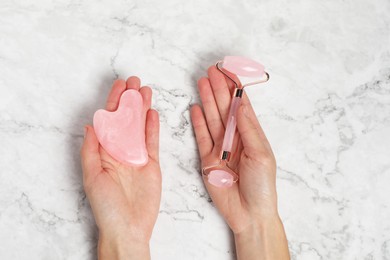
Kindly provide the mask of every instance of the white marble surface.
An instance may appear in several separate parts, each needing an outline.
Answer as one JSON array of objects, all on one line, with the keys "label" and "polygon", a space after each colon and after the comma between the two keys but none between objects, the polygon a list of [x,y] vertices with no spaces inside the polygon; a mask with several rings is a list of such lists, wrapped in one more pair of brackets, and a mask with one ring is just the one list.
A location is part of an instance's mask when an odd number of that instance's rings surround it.
[{"label": "white marble surface", "polygon": [[390,4],[389,0],[273,1],[268,0],[222,1],[151,1],[1,0],[0,8],[0,259],[96,259],[96,230],[89,206],[82,189],[79,152],[84,124],[90,123],[94,111],[102,107],[112,81],[116,78],[137,75],[154,90],[154,107],[161,112],[161,155],[163,175],[163,194],[160,212],[151,243],[153,259],[235,259],[231,234],[210,201],[199,176],[199,162],[188,111],[189,105],[200,100],[196,91],[196,79],[204,74],[208,66],[225,55],[233,54],[249,56],[262,61],[268,68],[272,78],[267,87],[247,89],[259,117],[272,145],[278,161],[279,208],[287,232],[292,259],[390,259]]}]

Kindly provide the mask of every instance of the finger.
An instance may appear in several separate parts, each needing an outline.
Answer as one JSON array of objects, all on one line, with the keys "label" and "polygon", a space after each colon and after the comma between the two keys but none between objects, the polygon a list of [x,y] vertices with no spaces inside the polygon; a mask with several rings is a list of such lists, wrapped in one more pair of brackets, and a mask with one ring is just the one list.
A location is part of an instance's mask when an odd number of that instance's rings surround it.
[{"label": "finger", "polygon": [[263,157],[267,156],[272,155],[268,149],[264,139],[260,138],[260,134],[259,130],[254,123],[252,116],[247,106],[243,105],[238,109],[237,120],[237,128],[240,135],[244,150],[247,157],[256,161],[261,161]]},{"label": "finger", "polygon": [[242,105],[245,106],[246,109],[248,113],[249,117],[251,121],[257,129],[259,133],[259,136],[262,140],[269,150],[271,150],[271,147],[265,134],[258,120],[255,112],[247,95],[245,91],[242,97]]},{"label": "finger", "polygon": [[217,105],[214,98],[213,92],[211,88],[209,80],[206,78],[201,78],[198,82],[198,87],[200,96],[202,103],[207,124],[209,130],[212,138],[215,145],[221,144],[223,137],[224,127],[222,122],[220,116]]},{"label": "finger", "polygon": [[231,101],[231,93],[230,91],[224,75],[215,67],[217,66],[211,66],[208,70],[208,74],[213,92],[218,108],[220,116],[225,127],[229,111],[229,109]]},{"label": "finger", "polygon": [[234,74],[226,70],[224,70],[224,73],[228,75],[224,75],[230,91],[232,93],[235,88],[240,87],[241,87],[241,83],[239,79],[236,74]]},{"label": "finger", "polygon": [[140,80],[139,78],[135,76],[132,76],[128,78],[126,82],[126,88],[129,89],[139,90],[140,88]]},{"label": "finger", "polygon": [[126,83],[124,80],[118,79],[119,80],[115,80],[112,87],[109,95],[107,99],[106,106],[106,110],[109,111],[114,111],[117,109],[119,102],[120,98],[122,94],[126,89]]},{"label": "finger", "polygon": [[241,87],[241,83],[239,79],[236,74],[230,72],[230,71],[223,69],[223,74],[229,89],[230,93],[233,94],[233,92],[237,87]]},{"label": "finger", "polygon": [[193,105],[190,112],[191,114],[191,118],[192,124],[194,129],[200,157],[203,158],[211,152],[213,147],[213,142],[209,132],[205,118],[201,109],[199,105]]},{"label": "finger", "polygon": [[82,165],[83,171],[84,183],[88,183],[89,180],[101,172],[102,170],[101,160],[99,150],[99,143],[93,128],[87,125],[85,128],[85,133],[84,142],[81,151]]},{"label": "finger", "polygon": [[159,162],[159,130],[160,126],[159,119],[159,115],[157,111],[152,109],[150,109],[147,114],[146,119],[146,145],[149,156],[152,160]]},{"label": "finger", "polygon": [[141,87],[139,91],[142,97],[143,101],[143,117],[144,121],[146,119],[146,115],[148,111],[151,107],[152,95],[152,91],[150,87],[143,86],[145,87]]}]

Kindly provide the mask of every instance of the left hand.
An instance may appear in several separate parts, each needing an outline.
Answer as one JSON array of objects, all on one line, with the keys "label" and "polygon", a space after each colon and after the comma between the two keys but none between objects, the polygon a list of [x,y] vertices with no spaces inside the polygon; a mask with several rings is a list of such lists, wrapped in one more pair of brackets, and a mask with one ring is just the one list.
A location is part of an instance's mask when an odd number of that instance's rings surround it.
[{"label": "left hand", "polygon": [[161,172],[159,162],[159,119],[157,111],[150,109],[152,93],[150,87],[140,87],[140,80],[136,77],[130,77],[127,81],[121,80],[116,80],[113,85],[106,104],[106,110],[113,111],[117,109],[121,94],[128,89],[135,89],[141,93],[144,105],[144,112],[146,145],[149,156],[148,164],[141,167],[132,167],[122,164],[111,157],[101,146],[98,141],[92,126],[86,126],[84,144],[81,150],[84,188],[88,198],[99,229],[99,258],[114,258],[107,252],[123,246],[133,252],[121,253],[119,255],[139,259],[146,259],[135,251],[149,251],[149,241],[158,215],[161,195]]}]

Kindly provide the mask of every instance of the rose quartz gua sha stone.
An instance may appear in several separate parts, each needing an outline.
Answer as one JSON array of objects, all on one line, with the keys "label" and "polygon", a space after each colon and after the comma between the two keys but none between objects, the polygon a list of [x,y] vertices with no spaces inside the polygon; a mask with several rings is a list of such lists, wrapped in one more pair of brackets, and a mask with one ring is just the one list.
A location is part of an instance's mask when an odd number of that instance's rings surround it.
[{"label": "rose quartz gua sha stone", "polygon": [[93,123],[96,135],[101,145],[113,158],[122,163],[132,166],[144,166],[148,161],[148,155],[145,142],[145,122],[142,115],[143,111],[143,100],[141,94],[135,90],[127,90],[121,96],[118,109],[114,112],[110,112],[103,109],[96,111],[93,119]]}]

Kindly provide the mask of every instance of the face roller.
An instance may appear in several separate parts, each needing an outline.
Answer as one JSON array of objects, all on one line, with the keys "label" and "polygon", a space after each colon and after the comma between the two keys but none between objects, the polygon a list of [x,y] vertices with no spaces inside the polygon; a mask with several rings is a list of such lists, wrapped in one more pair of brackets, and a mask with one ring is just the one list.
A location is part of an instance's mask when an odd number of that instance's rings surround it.
[{"label": "face roller", "polygon": [[[209,183],[217,187],[231,187],[233,183],[238,181],[238,175],[230,168],[228,164],[231,157],[231,152],[237,123],[236,116],[241,103],[244,88],[253,85],[265,82],[269,80],[269,74],[264,71],[264,65],[250,59],[238,56],[226,56],[223,61],[217,62],[216,67],[220,71],[235,84],[227,122],[223,141],[219,164],[205,167],[202,170],[203,175],[205,175]],[[239,80],[237,83],[230,75],[232,74],[236,75]]]}]

